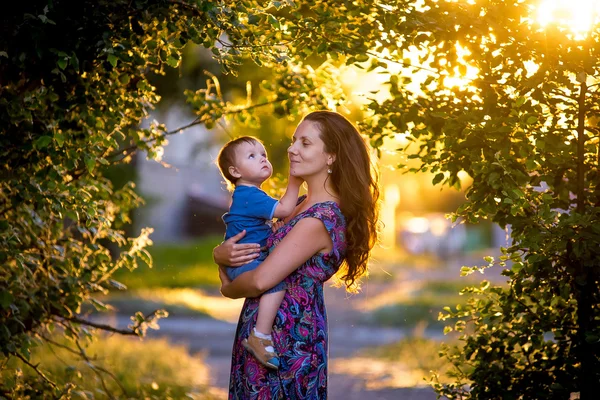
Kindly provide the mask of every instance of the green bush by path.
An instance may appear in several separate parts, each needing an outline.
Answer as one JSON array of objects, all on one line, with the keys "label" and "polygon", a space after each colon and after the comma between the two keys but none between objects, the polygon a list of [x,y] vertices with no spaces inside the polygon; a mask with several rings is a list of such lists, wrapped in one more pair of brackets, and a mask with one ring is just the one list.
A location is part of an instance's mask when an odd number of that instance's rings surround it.
[{"label": "green bush by path", "polygon": [[[118,336],[102,337],[96,340],[85,349],[91,363],[76,358],[62,346],[74,347],[72,342],[57,337],[53,339],[58,345],[48,344],[33,350],[31,359],[34,365],[38,363],[43,366],[43,372],[60,387],[71,383],[74,387],[71,392],[72,399],[87,399],[100,400],[112,398],[117,399],[191,399],[213,400],[217,398],[208,386],[208,368],[201,359],[189,355],[185,347],[171,345],[165,340],[142,340]],[[13,358],[9,362],[9,366],[0,373],[0,378],[5,382],[12,381],[19,387],[18,382],[40,379],[38,375],[28,366]],[[18,368],[22,371],[21,377],[13,373]],[[21,398],[22,393],[12,393]],[[110,371],[113,377],[102,371]],[[91,364],[96,368],[97,373],[92,369]]]},{"label": "green bush by path", "polygon": [[206,238],[199,239],[179,244],[161,244],[153,246],[148,249],[153,259],[153,268],[142,266],[132,271],[122,269],[118,270],[114,277],[118,281],[124,284],[130,289],[165,287],[173,288],[180,287],[216,286],[220,285],[217,268],[212,259],[212,249],[222,241],[222,236],[211,236]]}]

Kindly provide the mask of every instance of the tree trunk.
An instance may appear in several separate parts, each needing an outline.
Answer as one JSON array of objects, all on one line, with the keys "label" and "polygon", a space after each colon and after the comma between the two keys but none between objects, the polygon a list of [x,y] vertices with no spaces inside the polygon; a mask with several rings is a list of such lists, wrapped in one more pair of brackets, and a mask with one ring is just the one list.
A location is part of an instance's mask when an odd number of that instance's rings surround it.
[{"label": "tree trunk", "polygon": [[[594,381],[596,375],[595,366],[595,357],[592,346],[586,339],[586,334],[591,328],[591,320],[593,313],[592,295],[591,291],[593,286],[581,257],[574,255],[573,259],[576,273],[574,286],[577,303],[577,324],[578,330],[577,335],[576,356],[580,364],[580,373],[579,377],[580,395],[580,400],[591,400],[598,397],[594,393],[596,385]],[[587,91],[586,74],[582,71],[578,77],[581,84],[578,103],[577,148],[577,213],[581,215],[585,214],[585,143],[586,139],[585,128],[585,121],[586,111],[585,100]]]}]

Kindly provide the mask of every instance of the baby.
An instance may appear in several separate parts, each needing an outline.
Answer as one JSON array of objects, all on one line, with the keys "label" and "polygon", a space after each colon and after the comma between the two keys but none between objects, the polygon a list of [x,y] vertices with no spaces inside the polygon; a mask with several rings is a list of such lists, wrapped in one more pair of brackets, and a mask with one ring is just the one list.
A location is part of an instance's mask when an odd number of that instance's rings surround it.
[{"label": "baby", "polygon": [[[264,145],[255,137],[243,136],[226,143],[218,155],[217,162],[222,175],[234,187],[231,204],[228,212],[223,215],[223,220],[226,226],[225,240],[246,229],[246,235],[237,243],[259,243],[263,248],[271,231],[271,219],[276,218],[285,218],[293,212],[297,202],[301,180],[290,179],[284,195],[279,201],[266,194],[260,187],[272,174],[272,164],[268,161]],[[283,281],[263,294],[260,299],[256,325],[248,338],[243,341],[245,348],[257,358],[264,366],[274,369],[279,369],[279,359],[274,349],[271,334],[273,324],[278,310],[285,294],[285,287]],[[244,272],[255,269],[267,256],[266,251],[261,251],[260,257],[240,267],[226,267],[226,273],[232,280]]]}]

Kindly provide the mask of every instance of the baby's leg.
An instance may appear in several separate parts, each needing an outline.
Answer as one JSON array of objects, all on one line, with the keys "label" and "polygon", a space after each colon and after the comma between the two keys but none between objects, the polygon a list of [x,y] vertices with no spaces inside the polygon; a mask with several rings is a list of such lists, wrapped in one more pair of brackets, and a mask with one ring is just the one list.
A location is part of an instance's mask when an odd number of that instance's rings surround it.
[{"label": "baby's leg", "polygon": [[263,294],[259,301],[259,306],[256,325],[256,331],[264,335],[271,335],[272,329],[277,313],[285,294],[285,290],[275,292]]},{"label": "baby's leg", "polygon": [[273,324],[278,310],[285,294],[285,290],[263,294],[260,299],[256,325],[248,338],[243,341],[244,347],[256,357],[261,363],[269,368],[275,369],[279,369],[279,359],[275,351],[271,335]]}]

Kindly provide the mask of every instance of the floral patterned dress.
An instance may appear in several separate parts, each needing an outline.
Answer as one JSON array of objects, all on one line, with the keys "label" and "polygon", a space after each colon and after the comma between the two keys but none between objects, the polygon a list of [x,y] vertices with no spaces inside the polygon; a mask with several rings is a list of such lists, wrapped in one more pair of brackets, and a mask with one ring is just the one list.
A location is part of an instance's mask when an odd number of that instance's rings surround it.
[{"label": "floral patterned dress", "polygon": [[[251,329],[255,326],[258,308],[258,298],[248,298],[244,303],[237,328],[233,349],[229,391],[229,400],[260,400],[283,399],[295,400],[306,399],[327,399],[327,373],[328,343],[327,320],[324,302],[323,283],[336,273],[344,258],[346,249],[345,236],[346,222],[337,204],[333,202],[325,202],[315,204],[303,212],[299,213],[270,237],[267,244],[270,252],[301,218],[316,218],[322,221],[332,239],[333,249],[330,253],[314,255],[285,279],[286,293],[274,323],[273,338],[275,348],[280,357],[280,369],[277,371],[265,368],[243,347],[242,340],[248,336]],[[302,202],[306,196],[302,196],[297,203]]]}]

